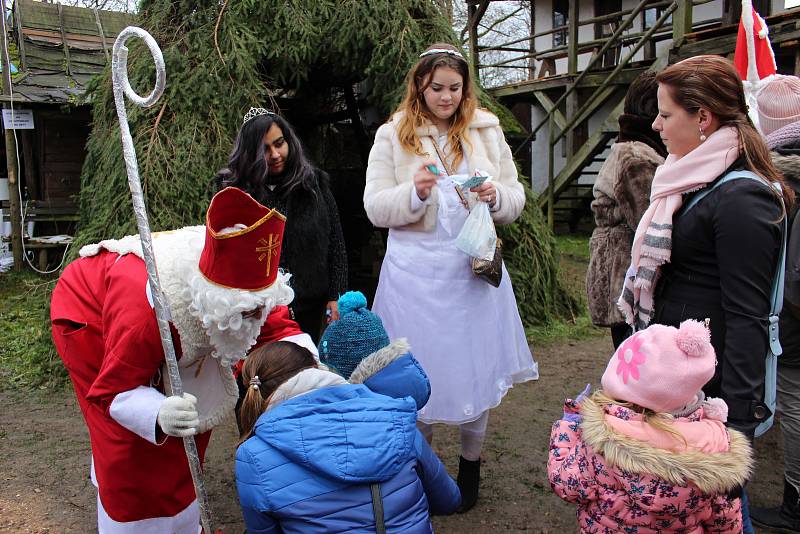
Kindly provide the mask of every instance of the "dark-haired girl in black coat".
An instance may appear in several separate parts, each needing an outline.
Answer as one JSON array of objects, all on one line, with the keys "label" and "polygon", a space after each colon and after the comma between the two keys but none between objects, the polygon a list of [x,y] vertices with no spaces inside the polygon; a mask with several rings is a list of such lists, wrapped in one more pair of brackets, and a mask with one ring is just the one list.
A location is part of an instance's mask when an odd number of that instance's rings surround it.
[{"label": "dark-haired girl in black coat", "polygon": [[295,319],[303,331],[309,334],[316,343],[323,328],[326,315],[328,322],[338,318],[337,299],[347,289],[347,259],[337,206],[330,189],[328,174],[310,165],[299,140],[290,124],[280,116],[261,108],[251,108],[239,132],[227,166],[218,173],[213,182],[218,189],[231,186],[244,190],[265,206],[276,209],[287,217],[280,262],[282,268],[291,273],[295,298],[291,306]]}]

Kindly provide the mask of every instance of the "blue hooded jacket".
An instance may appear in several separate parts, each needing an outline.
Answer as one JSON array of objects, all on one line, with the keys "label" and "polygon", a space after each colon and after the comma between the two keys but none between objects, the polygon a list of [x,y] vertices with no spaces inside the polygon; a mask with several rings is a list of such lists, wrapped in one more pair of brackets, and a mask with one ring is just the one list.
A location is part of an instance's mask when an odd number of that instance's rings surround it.
[{"label": "blue hooded jacket", "polygon": [[370,484],[379,482],[387,532],[432,533],[429,513],[445,514],[454,512],[460,503],[460,494],[457,487],[415,426],[417,405],[411,397],[393,398],[375,393],[365,386],[347,384],[321,388],[285,401],[261,415],[255,426],[254,435],[239,447],[236,457],[236,477],[240,500],[249,533],[376,532]]},{"label": "blue hooded jacket", "polygon": [[428,402],[431,392],[430,382],[424,370],[411,352],[410,347],[406,339],[402,338],[392,342],[387,346],[371,354],[359,362],[349,377],[348,381],[355,384],[362,383],[374,392],[394,398],[410,397],[415,401],[417,410],[422,409]]}]

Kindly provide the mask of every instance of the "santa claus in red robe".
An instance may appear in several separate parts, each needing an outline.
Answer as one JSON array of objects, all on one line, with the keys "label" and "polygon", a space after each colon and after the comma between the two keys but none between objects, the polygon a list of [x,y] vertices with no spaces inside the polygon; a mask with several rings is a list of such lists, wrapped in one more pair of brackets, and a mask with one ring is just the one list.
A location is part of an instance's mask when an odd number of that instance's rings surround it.
[{"label": "santa claus in red robe", "polygon": [[98,489],[98,528],[101,533],[196,533],[199,529],[199,509],[181,437],[195,434],[201,462],[213,427],[233,412],[239,393],[231,369],[255,345],[281,339],[293,341],[317,352],[309,336],[302,333],[287,311],[294,294],[288,283],[289,275],[278,270],[285,216],[265,207],[237,188],[227,188],[213,197],[204,225],[153,234],[153,245],[161,285],[171,313],[171,329],[185,394],[181,397],[165,395],[164,378],[167,373],[139,237],[134,235],[81,248],[80,257],[66,268],[54,290],[51,305],[52,332],[56,348],[68,370],[90,435],[92,454],[92,481]]}]

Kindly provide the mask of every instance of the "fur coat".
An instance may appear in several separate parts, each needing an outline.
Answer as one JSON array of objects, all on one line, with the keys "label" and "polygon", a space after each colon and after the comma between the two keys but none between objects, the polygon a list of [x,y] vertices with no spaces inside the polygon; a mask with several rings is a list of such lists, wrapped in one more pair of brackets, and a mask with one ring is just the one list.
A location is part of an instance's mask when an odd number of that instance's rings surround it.
[{"label": "fur coat", "polygon": [[[702,452],[695,448],[679,451],[662,449],[630,437],[615,429],[642,416],[619,405],[601,405],[588,397],[578,405],[573,401],[567,401],[564,413],[581,414],[583,422],[556,421],[551,432],[548,466],[549,480],[558,497],[577,505],[581,533],[615,534],[621,532],[634,532],[641,534],[693,533],[712,532],[738,534],[742,531],[740,499],[727,496],[745,483],[750,475],[753,463],[751,446],[744,434],[721,427],[720,432],[727,432],[729,441],[726,452]],[[682,420],[685,424],[706,423],[702,407]]]},{"label": "fur coat", "polygon": [[608,157],[600,170],[593,190],[594,200],[591,205],[596,225],[590,241],[590,261],[586,278],[589,311],[593,323],[601,327],[624,323],[624,319],[616,304],[622,290],[625,274],[630,263],[631,247],[635,230],[642,215],[649,205],[650,186],[656,169],[664,160],[654,149],[641,141],[613,143]]},{"label": "fur coat", "polygon": [[287,217],[279,265],[292,274],[291,284],[295,292],[295,303],[308,300],[335,300],[347,290],[348,270],[346,251],[337,205],[330,187],[330,178],[324,171],[315,168],[312,181],[313,191],[298,187],[288,195],[276,190],[265,189],[253,195],[263,205],[276,209]]},{"label": "fur coat", "polygon": [[[781,345],[784,353],[778,358],[779,365],[785,367],[800,368],[800,308],[795,307],[787,300],[784,305],[780,318],[779,331]],[[791,232],[795,230],[794,219],[797,215],[798,203],[800,199],[800,138],[789,145],[777,149],[771,152],[773,163],[782,174],[787,184],[794,190],[797,197],[795,202],[794,211],[790,217],[790,234],[787,238],[787,247],[790,240],[794,238]],[[787,258],[787,271],[792,263],[797,262],[796,258]]]},{"label": "fur coat", "polygon": [[[369,157],[364,194],[364,205],[368,218],[376,227],[431,231],[435,226],[438,209],[438,191],[434,186],[423,210],[411,211],[411,196],[414,192],[413,177],[425,161],[437,157],[431,136],[437,137],[437,129],[431,124],[416,130],[427,156],[421,156],[405,150],[400,144],[396,130],[401,113],[396,113],[392,119],[378,129]],[[496,224],[512,223],[520,214],[525,204],[525,192],[517,177],[517,172],[510,149],[505,139],[497,117],[489,112],[478,109],[465,134],[469,142],[464,144],[471,172],[480,169],[492,176],[497,190],[500,207],[490,213]]]}]

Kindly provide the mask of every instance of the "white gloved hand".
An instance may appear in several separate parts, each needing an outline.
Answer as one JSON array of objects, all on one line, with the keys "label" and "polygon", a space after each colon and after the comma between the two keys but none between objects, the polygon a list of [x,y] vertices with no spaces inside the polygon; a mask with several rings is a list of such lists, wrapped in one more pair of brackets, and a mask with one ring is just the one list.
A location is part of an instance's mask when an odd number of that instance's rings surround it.
[{"label": "white gloved hand", "polygon": [[198,400],[194,396],[188,393],[183,393],[183,396],[171,396],[164,399],[160,406],[157,418],[157,422],[164,433],[170,436],[179,437],[186,437],[196,434],[199,423],[199,417],[196,406]]}]

